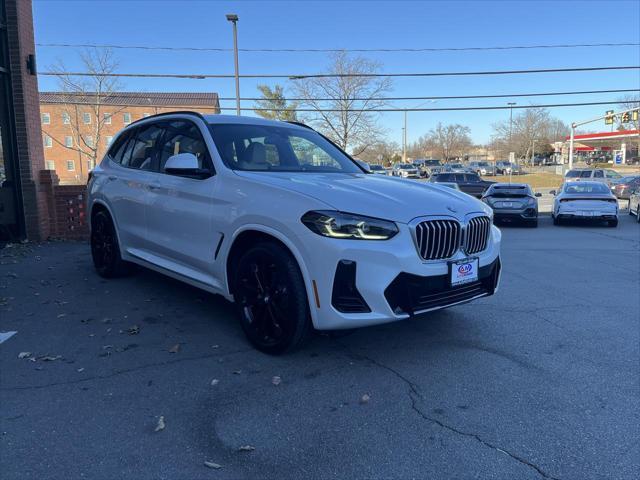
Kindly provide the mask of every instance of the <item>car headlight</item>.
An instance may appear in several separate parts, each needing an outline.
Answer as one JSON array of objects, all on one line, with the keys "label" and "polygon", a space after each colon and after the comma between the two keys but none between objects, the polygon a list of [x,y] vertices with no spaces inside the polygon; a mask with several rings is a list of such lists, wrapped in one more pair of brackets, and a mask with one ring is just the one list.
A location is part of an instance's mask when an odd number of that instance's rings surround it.
[{"label": "car headlight", "polygon": [[400,231],[394,222],[370,217],[334,211],[309,211],[301,219],[302,223],[315,233],[327,237],[345,239],[372,240],[387,240],[396,235]]}]

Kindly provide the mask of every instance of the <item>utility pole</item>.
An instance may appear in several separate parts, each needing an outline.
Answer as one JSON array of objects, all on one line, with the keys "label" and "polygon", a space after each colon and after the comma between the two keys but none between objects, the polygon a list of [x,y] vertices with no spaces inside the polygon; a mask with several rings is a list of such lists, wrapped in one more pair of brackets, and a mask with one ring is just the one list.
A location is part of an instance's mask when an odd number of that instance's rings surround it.
[{"label": "utility pole", "polygon": [[513,106],[517,105],[516,104],[515,102],[508,102],[508,106],[510,107],[510,121],[509,140],[509,147],[511,150],[512,135],[513,115]]},{"label": "utility pole", "polygon": [[240,98],[239,72],[238,57],[237,30],[238,14],[227,14],[225,18],[233,24],[233,35],[234,51],[235,73],[236,102],[236,112],[239,117],[241,115]]},{"label": "utility pole", "polygon": [[403,163],[407,163],[407,146],[406,142],[407,136],[407,110],[404,110],[404,119],[403,140]]}]

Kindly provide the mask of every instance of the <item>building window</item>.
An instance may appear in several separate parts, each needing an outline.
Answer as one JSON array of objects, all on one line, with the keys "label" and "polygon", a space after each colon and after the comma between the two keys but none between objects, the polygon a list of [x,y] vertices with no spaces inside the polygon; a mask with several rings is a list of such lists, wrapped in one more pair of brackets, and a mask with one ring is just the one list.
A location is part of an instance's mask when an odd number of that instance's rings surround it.
[{"label": "building window", "polygon": [[47,160],[46,163],[46,169],[49,170],[55,170],[55,162],[51,160]]},{"label": "building window", "polygon": [[123,123],[126,124],[130,124],[131,122],[131,115],[129,112],[125,112],[124,114],[123,112]]},{"label": "building window", "polygon": [[146,118],[150,116],[150,113],[143,113],[143,118]]},{"label": "building window", "polygon": [[46,135],[44,135],[44,146],[47,148],[51,148],[52,146],[52,139],[50,136]]},{"label": "building window", "polygon": [[106,146],[110,146],[113,140],[113,136],[105,136],[105,142]]},{"label": "building window", "polygon": [[83,115],[83,123],[86,124],[91,124],[91,113],[87,112],[84,112]]},{"label": "building window", "polygon": [[67,171],[75,171],[75,164],[73,160],[67,160],[66,163]]},{"label": "building window", "polygon": [[63,112],[62,115],[62,120],[63,124],[67,125],[70,124],[70,117],[68,113],[67,112]]},{"label": "building window", "polygon": [[73,147],[73,140],[72,136],[65,136],[65,147],[69,148]]},{"label": "building window", "polygon": [[42,113],[41,116],[42,124],[46,124],[46,125],[50,124],[50,114],[48,113]]},{"label": "building window", "polygon": [[89,171],[93,170],[94,166],[93,160],[89,159],[87,161],[87,171]]},{"label": "building window", "polygon": [[103,120],[104,118],[104,124],[109,125],[112,123],[111,118],[112,118],[112,114],[110,113],[104,113]]},{"label": "building window", "polygon": [[85,144],[90,147],[92,147],[94,146],[93,137],[88,135],[84,137]]}]

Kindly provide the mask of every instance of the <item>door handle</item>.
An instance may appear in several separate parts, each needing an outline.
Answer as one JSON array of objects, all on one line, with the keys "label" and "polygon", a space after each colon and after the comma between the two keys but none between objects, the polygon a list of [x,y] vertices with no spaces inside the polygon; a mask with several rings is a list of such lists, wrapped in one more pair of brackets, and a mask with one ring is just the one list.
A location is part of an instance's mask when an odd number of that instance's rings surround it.
[{"label": "door handle", "polygon": [[155,190],[159,190],[161,188],[160,185],[154,184],[149,184],[148,186],[148,190],[155,191]]},{"label": "door handle", "polygon": [[111,181],[113,181],[117,179],[117,177],[113,175],[109,175],[111,176],[108,176],[108,180]]}]

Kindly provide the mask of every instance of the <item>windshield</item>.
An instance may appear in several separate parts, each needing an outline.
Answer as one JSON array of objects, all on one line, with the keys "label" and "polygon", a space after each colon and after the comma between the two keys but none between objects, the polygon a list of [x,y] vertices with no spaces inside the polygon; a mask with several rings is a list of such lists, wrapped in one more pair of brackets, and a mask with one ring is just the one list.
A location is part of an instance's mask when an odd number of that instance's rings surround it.
[{"label": "windshield", "polygon": [[211,124],[210,128],[213,139],[224,163],[233,170],[256,171],[316,172],[329,173],[363,173],[362,169],[336,147],[313,130],[283,126],[239,124]]},{"label": "windshield", "polygon": [[478,165],[481,166],[489,166],[489,163],[487,162],[479,162]]},{"label": "windshield", "polygon": [[400,165],[397,167],[401,169],[410,170],[415,169],[415,166],[411,165]]},{"label": "windshield", "polygon": [[585,175],[581,175],[585,172],[584,171],[576,170],[570,170],[566,175],[565,177],[568,178],[577,178],[583,176],[587,176]]},{"label": "windshield", "polygon": [[440,161],[438,160],[426,160],[425,163],[426,165],[431,166],[438,166],[440,165]]},{"label": "windshield", "polygon": [[453,168],[463,168],[463,165],[458,163],[453,163],[455,164],[450,164],[450,167]]},{"label": "windshield", "polygon": [[384,168],[382,166],[373,164],[375,165],[370,165],[370,170],[384,170]]},{"label": "windshield", "polygon": [[610,191],[606,184],[600,183],[588,183],[576,182],[576,183],[565,184],[564,192],[570,194],[598,193],[600,194],[609,193]]}]

